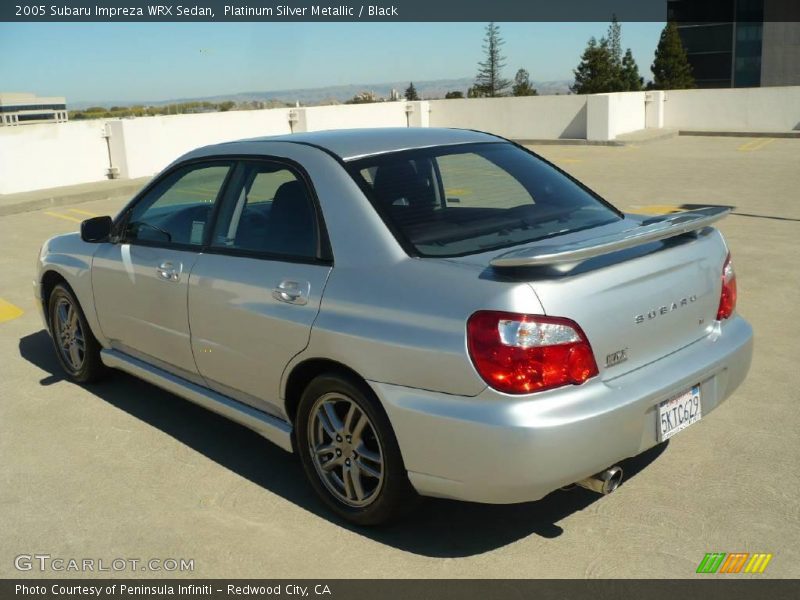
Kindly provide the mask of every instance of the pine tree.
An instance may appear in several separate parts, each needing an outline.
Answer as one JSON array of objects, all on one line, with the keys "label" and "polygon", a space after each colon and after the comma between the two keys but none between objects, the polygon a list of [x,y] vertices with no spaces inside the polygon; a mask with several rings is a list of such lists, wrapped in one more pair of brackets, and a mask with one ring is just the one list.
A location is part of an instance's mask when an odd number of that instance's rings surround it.
[{"label": "pine tree", "polygon": [[538,93],[531,83],[528,71],[524,69],[519,69],[516,74],[512,88],[512,94],[515,96],[533,96],[538,95]]},{"label": "pine tree", "polygon": [[629,47],[622,58],[621,69],[621,78],[623,91],[641,91],[643,88],[643,79],[639,74],[638,66]]},{"label": "pine tree", "polygon": [[511,83],[502,77],[502,69],[505,65],[505,58],[500,51],[504,42],[500,36],[499,26],[492,22],[487,25],[483,48],[485,55],[485,60],[479,63],[479,68],[474,87],[476,97],[483,96],[494,97],[503,95]]},{"label": "pine tree", "polygon": [[672,89],[687,89],[695,87],[691,66],[689,63],[675,22],[668,22],[661,34],[659,42],[655,52],[655,59],[651,68],[654,74],[653,89],[667,90]]},{"label": "pine tree", "polygon": [[614,91],[619,82],[618,72],[615,71],[607,40],[601,39],[599,43],[593,36],[583,53],[578,67],[574,70],[575,82],[570,88],[573,93],[582,94],[604,93]]},{"label": "pine tree", "polygon": [[417,101],[420,99],[418,95],[417,91],[413,83],[414,82],[410,82],[409,87],[405,90],[404,94],[407,101]]},{"label": "pine tree", "polygon": [[623,71],[622,36],[621,25],[614,14],[608,29],[607,38],[601,38],[600,44],[606,43],[608,48],[611,65],[612,73],[607,92],[616,92],[628,90]]},{"label": "pine tree", "polygon": [[623,55],[622,54],[622,41],[621,26],[617,19],[616,14],[613,14],[607,35],[608,47],[612,63],[617,67],[621,68]]}]

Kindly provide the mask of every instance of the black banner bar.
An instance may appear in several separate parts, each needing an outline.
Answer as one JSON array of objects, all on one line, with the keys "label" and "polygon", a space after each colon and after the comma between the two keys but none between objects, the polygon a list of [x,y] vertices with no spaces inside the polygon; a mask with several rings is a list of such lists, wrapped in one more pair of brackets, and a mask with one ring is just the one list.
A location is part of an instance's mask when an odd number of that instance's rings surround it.
[{"label": "black banner bar", "polygon": [[540,600],[621,600],[629,598],[640,600],[691,600],[698,597],[704,600],[746,600],[766,598],[773,600],[795,600],[800,594],[800,580],[764,580],[759,577],[737,575],[722,577],[712,575],[705,579],[679,580],[302,580],[267,579],[251,580],[189,580],[185,579],[159,580],[91,580],[87,579],[41,580],[0,580],[0,599],[63,600],[129,600],[137,598],[170,598],[178,600],[199,600],[268,599],[297,600],[303,598],[322,600],[392,600],[396,599],[433,600],[535,599]]},{"label": "black banner bar", "polygon": [[546,22],[609,21],[614,13],[620,22],[662,22],[669,19],[684,22],[800,21],[800,3],[795,0],[756,0],[744,3],[733,0],[441,0],[374,0],[370,3],[333,0],[329,3],[289,0],[154,0],[68,0],[58,1],[4,0],[0,5],[0,21],[21,22],[180,22],[201,21],[237,22],[250,21],[279,22],[334,22],[355,21],[378,22],[495,22]]}]

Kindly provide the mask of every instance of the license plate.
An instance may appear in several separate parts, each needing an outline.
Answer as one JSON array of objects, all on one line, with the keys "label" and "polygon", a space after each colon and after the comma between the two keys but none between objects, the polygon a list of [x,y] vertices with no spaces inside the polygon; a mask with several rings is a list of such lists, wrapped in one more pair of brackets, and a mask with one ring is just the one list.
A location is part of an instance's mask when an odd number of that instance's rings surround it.
[{"label": "license plate", "polygon": [[701,419],[700,385],[696,385],[684,392],[659,404],[658,435],[660,441],[666,440]]}]

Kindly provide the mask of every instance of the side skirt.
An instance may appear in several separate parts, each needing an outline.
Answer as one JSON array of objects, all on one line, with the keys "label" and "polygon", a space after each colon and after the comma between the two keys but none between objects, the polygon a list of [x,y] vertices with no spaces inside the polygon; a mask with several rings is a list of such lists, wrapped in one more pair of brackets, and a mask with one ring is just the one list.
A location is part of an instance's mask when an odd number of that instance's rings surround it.
[{"label": "side skirt", "polygon": [[102,349],[100,357],[106,366],[124,371],[161,388],[253,430],[288,452],[293,452],[291,424],[278,418],[259,411],[247,405],[185,380],[114,349]]}]

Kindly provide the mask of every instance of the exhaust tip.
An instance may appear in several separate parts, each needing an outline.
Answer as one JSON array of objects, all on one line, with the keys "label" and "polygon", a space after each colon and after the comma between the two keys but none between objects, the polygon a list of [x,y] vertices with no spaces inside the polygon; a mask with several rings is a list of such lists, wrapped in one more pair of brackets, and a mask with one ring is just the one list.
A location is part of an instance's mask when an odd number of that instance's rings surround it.
[{"label": "exhaust tip", "polygon": [[617,466],[612,466],[601,474],[605,484],[602,494],[606,494],[611,493],[617,489],[621,483],[623,478],[623,471],[621,467]]},{"label": "exhaust tip", "polygon": [[576,482],[580,486],[600,494],[605,495],[609,494],[616,490],[622,482],[623,476],[623,471],[621,467],[615,465],[604,470],[592,476],[580,481]]}]

